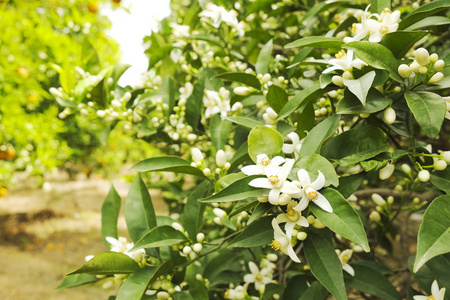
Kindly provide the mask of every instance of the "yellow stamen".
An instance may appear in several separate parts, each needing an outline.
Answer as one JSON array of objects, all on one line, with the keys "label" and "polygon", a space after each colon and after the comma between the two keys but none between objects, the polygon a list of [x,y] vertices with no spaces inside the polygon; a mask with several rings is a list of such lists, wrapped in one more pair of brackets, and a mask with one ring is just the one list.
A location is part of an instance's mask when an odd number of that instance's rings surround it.
[{"label": "yellow stamen", "polygon": [[357,29],[357,24],[355,23],[352,24],[352,29],[351,30],[353,34],[356,33]]},{"label": "yellow stamen", "polygon": [[346,55],[345,51],[343,50],[342,50],[338,52],[335,56],[337,59],[340,59]]},{"label": "yellow stamen", "polygon": [[432,295],[431,295],[427,297],[427,300],[436,300],[436,298]]},{"label": "yellow stamen", "polygon": [[384,8],[383,11],[385,13],[392,13],[392,11],[388,8]]},{"label": "yellow stamen", "polygon": [[350,258],[348,255],[343,255],[342,258],[342,262],[344,263],[348,263],[348,262]]},{"label": "yellow stamen", "polygon": [[388,33],[388,27],[384,25],[382,25],[379,30],[380,33],[384,35]]},{"label": "yellow stamen", "polygon": [[281,247],[281,243],[279,241],[273,240],[271,244],[270,243],[271,248],[275,250],[276,251],[278,251]]},{"label": "yellow stamen", "polygon": [[293,208],[291,208],[286,211],[286,215],[290,218],[294,217],[298,214],[297,213]]},{"label": "yellow stamen", "polygon": [[262,158],[260,162],[262,164],[260,165],[267,166],[271,163],[271,160],[267,157],[263,157],[265,158]]},{"label": "yellow stamen", "polygon": [[307,196],[310,201],[317,200],[318,198],[318,192],[314,191],[312,191],[308,193]]},{"label": "yellow stamen", "polygon": [[272,175],[270,176],[269,177],[269,183],[272,183],[270,184],[275,185],[280,182],[280,181],[277,175]]}]

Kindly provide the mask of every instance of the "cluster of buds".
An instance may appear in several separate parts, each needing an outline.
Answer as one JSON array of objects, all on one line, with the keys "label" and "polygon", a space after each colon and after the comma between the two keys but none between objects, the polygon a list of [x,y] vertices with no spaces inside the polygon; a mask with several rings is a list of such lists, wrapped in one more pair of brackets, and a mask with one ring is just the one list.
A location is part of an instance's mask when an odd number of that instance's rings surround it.
[{"label": "cluster of buds", "polygon": [[442,72],[440,72],[445,66],[445,62],[439,58],[436,52],[430,55],[428,51],[424,48],[420,48],[415,51],[415,58],[413,62],[408,65],[404,64],[399,65],[398,70],[399,75],[408,80],[412,76],[417,76],[419,73],[424,75],[423,83],[436,83],[442,80],[444,76]]},{"label": "cluster of buds", "polygon": [[[206,167],[203,153],[198,148],[194,147],[190,149],[192,157],[193,162],[191,164],[192,167],[198,168],[203,171],[204,175],[208,177],[212,175],[212,170],[208,167]],[[220,176],[224,175],[231,166],[230,162],[227,161],[227,156],[224,150],[218,150],[216,153],[215,162],[217,167],[214,172]]]}]

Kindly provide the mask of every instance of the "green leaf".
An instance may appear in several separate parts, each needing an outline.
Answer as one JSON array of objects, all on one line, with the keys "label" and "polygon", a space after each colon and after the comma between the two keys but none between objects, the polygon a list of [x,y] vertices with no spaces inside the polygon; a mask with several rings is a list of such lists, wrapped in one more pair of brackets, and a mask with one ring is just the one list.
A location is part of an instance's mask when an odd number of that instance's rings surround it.
[{"label": "green leaf", "polygon": [[228,186],[234,182],[247,176],[244,173],[240,172],[238,173],[232,173],[220,178],[216,183],[215,186],[214,190],[216,193]]},{"label": "green leaf", "polygon": [[450,196],[445,195],[435,198],[425,212],[422,223],[419,230],[416,256],[414,264],[414,272],[416,272],[430,259],[438,255],[450,252],[450,218],[448,217],[450,214]]},{"label": "green leaf", "polygon": [[325,300],[328,294],[327,290],[318,282],[314,280],[309,287],[308,285],[307,288],[304,292],[299,299],[300,300]]},{"label": "green leaf", "polygon": [[425,29],[436,26],[446,25],[450,24],[450,19],[446,17],[440,16],[431,16],[433,17],[428,17],[417,22],[410,26],[405,29],[408,30],[412,30]]},{"label": "green leaf", "polygon": [[203,216],[205,208],[205,204],[199,202],[198,199],[205,197],[208,193],[210,189],[210,183],[207,181],[202,181],[189,195],[186,204],[183,210],[183,224],[185,229],[190,237],[195,237],[200,230],[202,225]]},{"label": "green leaf", "polygon": [[335,170],[332,164],[328,160],[321,156],[317,154],[313,154],[313,155],[301,157],[300,159],[296,161],[292,169],[290,174],[290,178],[293,178],[297,180],[297,171],[300,169],[305,169],[311,177],[316,178],[318,175],[318,171],[321,171],[325,177],[325,186],[333,185],[338,187],[339,183],[339,180]]},{"label": "green leaf", "polygon": [[391,78],[399,82],[403,82],[403,78],[399,75],[397,71],[399,63],[390,50],[384,46],[380,44],[373,43],[366,41],[358,41],[356,42],[351,42],[344,45],[343,44],[343,48],[354,51],[356,56],[371,66],[378,69],[382,69],[388,71]]},{"label": "green leaf", "polygon": [[273,47],[273,40],[269,40],[263,47],[260,52],[258,56],[257,61],[255,66],[255,70],[257,74],[264,74],[268,73],[269,69],[269,65],[271,57],[271,55]]},{"label": "green leaf", "polygon": [[255,126],[250,132],[248,138],[248,153],[251,159],[256,163],[256,156],[260,154],[265,154],[271,157],[281,152],[284,140],[280,133],[274,129],[264,126]]},{"label": "green leaf", "polygon": [[356,264],[351,264],[351,265],[355,272],[354,278],[346,274],[345,278],[346,286],[371,295],[378,297],[379,299],[390,300],[398,300],[402,299],[400,295],[390,281],[382,274],[378,270],[364,265]]},{"label": "green leaf", "polygon": [[300,114],[297,124],[297,132],[298,134],[300,139],[304,138],[306,136],[306,132],[310,131],[314,126],[315,116],[314,111],[314,107],[312,102],[310,102],[310,103],[303,107],[303,111]]},{"label": "green leaf", "polygon": [[352,26],[353,23],[358,23],[358,20],[353,16],[349,16],[349,17],[339,24],[338,27],[334,30],[333,35],[334,36],[335,36],[340,32],[344,31],[348,31]]},{"label": "green leaf", "polygon": [[238,236],[231,241],[228,247],[243,247],[245,248],[256,247],[269,244],[273,241],[274,233],[271,223],[274,216],[267,216],[263,217],[247,226]]},{"label": "green leaf", "polygon": [[425,292],[429,295],[431,295],[431,289],[432,283],[435,279],[437,281],[440,288],[446,288],[445,298],[443,299],[448,299],[450,296],[450,254],[448,253],[442,255],[436,256],[424,264],[417,272],[413,273],[413,268],[415,257],[415,255],[411,255],[408,259],[408,268],[411,272],[414,277]]},{"label": "green leaf", "polygon": [[[305,276],[307,275],[299,274],[301,275],[296,275],[291,277],[288,281],[281,298],[283,300],[300,299],[300,298],[305,292],[309,287],[310,277]],[[328,293],[324,287],[322,286],[316,281],[314,281],[311,285],[318,283],[321,288],[323,289],[325,294],[329,294]],[[307,298],[310,299],[312,298]]]},{"label": "green leaf", "polygon": [[332,89],[331,87],[327,87],[321,90],[319,84],[315,84],[308,87],[296,94],[293,98],[289,100],[279,112],[277,120],[281,120],[286,118],[293,112],[298,109],[307,105],[311,101],[318,98],[318,97]]},{"label": "green leaf", "polygon": [[270,203],[266,202],[265,203],[259,202],[253,211],[247,223],[248,224],[252,223],[260,217],[264,215],[271,210],[273,206]]},{"label": "green leaf", "polygon": [[218,37],[211,34],[205,33],[198,33],[200,34],[190,35],[188,36],[183,39],[190,40],[196,40],[205,41],[218,46],[221,47],[223,47],[221,40]]},{"label": "green leaf", "polygon": [[251,74],[239,72],[226,72],[228,73],[223,73],[215,76],[212,78],[218,78],[226,80],[238,82],[249,86],[253,87],[258,90],[262,87],[257,77]]},{"label": "green leaf", "polygon": [[130,236],[134,242],[138,241],[146,232],[157,226],[156,217],[151,198],[147,188],[145,184],[142,180],[139,173],[135,178],[130,188],[125,204],[125,211],[124,209],[126,223]]},{"label": "green leaf", "polygon": [[421,6],[412,12],[405,18],[400,22],[398,30],[402,30],[421,20],[422,20],[431,15],[437,14],[437,13],[450,7],[450,4],[448,0],[437,0],[430,2]]},{"label": "green leaf", "polygon": [[178,157],[172,156],[165,156],[159,157],[149,158],[141,161],[135,164],[130,170],[131,171],[146,172],[163,171],[181,173],[194,175],[202,177],[205,177],[202,171],[200,169],[190,166],[191,162]]},{"label": "green leaf", "polygon": [[329,48],[331,48],[340,49],[343,44],[344,44],[342,39],[334,37],[313,36],[311,37],[305,37],[285,45],[285,48],[304,47]]},{"label": "green leaf", "polygon": [[200,70],[197,83],[195,83],[191,95],[187,98],[186,103],[186,118],[185,118],[189,125],[197,130],[200,119],[202,111],[203,103],[203,98],[205,86],[205,82],[207,74],[205,70]]},{"label": "green leaf", "polygon": [[370,88],[374,80],[375,76],[375,71],[371,71],[357,79],[349,80],[350,79],[345,79],[343,80],[344,84],[350,91],[352,93],[359,99],[363,106],[367,105],[366,104],[366,98]]},{"label": "green leaf", "polygon": [[342,266],[333,246],[330,234],[324,235],[313,232],[309,232],[308,237],[304,242],[304,253],[307,261],[313,274],[332,295],[338,300],[342,299],[346,300],[347,298],[343,276]]},{"label": "green leaf", "polygon": [[432,172],[430,180],[434,187],[445,192],[446,194],[450,194],[450,168],[446,168],[445,170],[441,171],[436,171]]},{"label": "green leaf", "polygon": [[234,182],[219,192],[211,196],[204,198],[198,200],[201,202],[231,202],[246,199],[250,197],[261,197],[268,194],[268,189],[255,188],[248,185],[251,180],[262,176],[254,175],[253,176],[249,176]]},{"label": "green leaf", "polygon": [[80,101],[84,100],[86,94],[103,80],[107,72],[111,70],[105,69],[97,75],[95,76],[89,76],[82,79],[77,82],[74,88],[73,95],[74,93],[75,98],[79,100]]},{"label": "green leaf", "polygon": [[139,270],[132,274],[124,281],[120,287],[117,295],[116,300],[139,300],[144,298],[142,298],[153,282],[157,280],[160,276],[168,274],[173,268],[173,264],[171,261],[167,261],[160,266],[159,267],[155,266],[147,267]]},{"label": "green leaf", "polygon": [[246,199],[236,202],[232,210],[229,214],[228,217],[231,218],[244,211],[246,211],[250,210],[255,207],[258,203],[261,203],[255,198],[250,198]]},{"label": "green leaf", "polygon": [[307,47],[303,48],[296,54],[291,62],[290,62],[288,67],[286,68],[289,69],[288,74],[288,78],[291,78],[294,74],[296,70],[297,69],[293,67],[296,66],[306,58],[310,54],[313,49],[312,47]]},{"label": "green leaf", "polygon": [[350,166],[370,158],[387,150],[389,146],[382,130],[377,127],[370,125],[365,126],[361,126],[347,131],[331,139],[323,148],[321,153],[324,157],[335,161],[342,166]]},{"label": "green leaf", "polygon": [[223,149],[228,139],[228,136],[230,132],[232,127],[232,123],[226,119],[222,119],[220,115],[216,113],[211,120],[210,128],[211,132],[211,139],[213,144],[217,151]]},{"label": "green leaf", "polygon": [[273,108],[276,113],[279,113],[288,101],[288,97],[284,89],[276,85],[271,85],[268,90],[267,96],[266,97],[267,101],[271,108]]},{"label": "green leaf", "polygon": [[391,99],[384,97],[377,89],[371,88],[368,92],[365,105],[362,104],[360,100],[356,98],[353,94],[348,91],[344,91],[344,97],[338,103],[336,109],[336,113],[341,114],[369,114],[377,112],[382,110],[389,106]]},{"label": "green leaf", "polygon": [[352,195],[359,187],[362,183],[365,178],[365,176],[364,171],[360,173],[347,176],[341,176],[339,179],[339,186],[337,187],[337,191],[346,199]]},{"label": "green leaf", "polygon": [[198,300],[207,300],[209,299],[208,294],[208,290],[202,281],[195,281],[195,283],[190,287],[189,292],[193,298],[193,299]]},{"label": "green leaf", "polygon": [[121,206],[121,199],[113,185],[112,184],[110,190],[106,198],[103,203],[102,208],[102,217],[101,221],[102,225],[101,229],[102,233],[102,238],[108,249],[111,245],[106,241],[105,237],[109,237],[118,238],[117,224]]},{"label": "green leaf", "polygon": [[300,152],[300,156],[307,156],[319,153],[320,149],[322,145],[329,137],[335,133],[338,128],[340,119],[340,115],[335,114],[329,117],[314,127],[309,133],[306,137],[302,145]]},{"label": "green leaf", "polygon": [[98,280],[97,276],[88,274],[72,274],[74,275],[69,275],[65,277],[63,281],[57,288],[57,290],[78,286],[94,282]]},{"label": "green leaf", "polygon": [[333,213],[327,213],[314,204],[309,206],[312,211],[317,218],[330,229],[345,238],[349,239],[362,247],[364,251],[369,252],[370,250],[366,234],[359,215],[340,193],[333,189],[328,188],[319,192],[330,202],[333,209]]},{"label": "green leaf", "polygon": [[242,126],[246,128],[251,129],[258,125],[263,126],[265,124],[256,120],[245,117],[227,117],[226,119],[234,123]]},{"label": "green leaf", "polygon": [[279,294],[278,295],[282,294],[282,293],[284,289],[284,285],[277,284],[273,283],[268,283],[270,284],[265,285],[264,292],[263,296],[261,300],[267,300],[274,299],[271,297],[275,294]]},{"label": "green leaf", "polygon": [[414,116],[414,117],[420,126],[427,136],[431,138],[435,138],[439,133],[442,126],[445,115],[446,107],[445,100],[440,96],[434,93],[421,91],[417,92],[408,91],[405,93],[405,97],[407,104]]},{"label": "green leaf", "polygon": [[124,254],[116,252],[104,252],[95,256],[81,267],[77,270],[68,274],[68,275],[85,273],[86,274],[101,275],[124,274],[134,273],[133,272],[139,269],[139,265],[132,259],[128,256]]},{"label": "green leaf", "polygon": [[371,0],[371,8],[370,6],[371,13],[374,13],[381,14],[384,8],[392,9],[391,8],[391,0]]},{"label": "green leaf", "polygon": [[330,9],[337,6],[344,6],[344,4],[349,3],[351,2],[347,0],[337,0],[335,1],[326,1],[314,3],[314,4],[304,15],[300,22],[302,24],[306,24],[305,22],[310,19],[319,15],[320,12],[329,10]]},{"label": "green leaf", "polygon": [[167,75],[164,80],[161,86],[161,88],[163,103],[167,105],[168,109],[166,113],[167,117],[172,113],[174,105],[175,105],[175,84],[173,79],[168,75]]},{"label": "green leaf", "polygon": [[149,231],[136,242],[134,246],[131,250],[134,251],[141,248],[153,248],[169,246],[188,240],[185,235],[179,231],[168,225],[164,225],[162,226],[158,226],[154,228]]}]

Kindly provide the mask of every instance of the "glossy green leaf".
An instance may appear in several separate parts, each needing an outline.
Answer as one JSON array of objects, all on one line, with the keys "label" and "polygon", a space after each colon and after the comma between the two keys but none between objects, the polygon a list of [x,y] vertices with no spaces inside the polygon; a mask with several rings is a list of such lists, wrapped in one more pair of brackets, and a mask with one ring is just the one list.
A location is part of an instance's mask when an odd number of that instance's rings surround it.
[{"label": "glossy green leaf", "polygon": [[314,204],[309,206],[311,210],[318,219],[330,229],[345,238],[349,239],[362,247],[364,251],[369,252],[370,250],[366,234],[359,215],[340,193],[333,189],[328,188],[320,191],[320,192],[330,203],[333,209],[333,213],[326,212]]},{"label": "glossy green leaf", "polygon": [[425,19],[427,17],[435,14],[450,7],[450,4],[448,0],[437,0],[430,2],[421,6],[413,11],[400,22],[398,30],[402,30],[421,20]]},{"label": "glossy green leaf", "polygon": [[258,79],[254,75],[246,73],[238,72],[226,72],[228,73],[223,73],[215,76],[212,78],[217,78],[225,80],[233,81],[241,83],[255,88],[259,90],[261,87],[261,85]]},{"label": "glossy green leaf", "polygon": [[257,61],[255,66],[255,70],[257,74],[264,74],[268,73],[269,69],[269,65],[271,57],[273,46],[273,41],[269,40],[263,47],[260,52],[258,56]]},{"label": "glossy green leaf", "polygon": [[265,124],[256,120],[245,117],[241,117],[237,116],[238,117],[227,117],[226,120],[228,120],[234,123],[242,126],[246,128],[251,129],[258,125],[263,126]]},{"label": "glossy green leaf", "polygon": [[250,132],[248,138],[248,153],[251,159],[255,162],[257,155],[261,154],[265,154],[271,157],[280,153],[281,153],[284,140],[280,133],[274,129],[264,126],[255,126]]},{"label": "glossy green leaf", "polygon": [[282,293],[284,289],[284,285],[277,284],[273,283],[270,283],[265,286],[265,287],[263,296],[261,300],[267,300],[274,299],[271,297],[275,294],[279,294],[278,295],[282,294]]},{"label": "glossy green leaf", "polygon": [[68,274],[68,275],[85,273],[86,274],[101,275],[124,274],[134,273],[133,272],[139,269],[139,265],[132,259],[128,256],[124,254],[116,252],[111,252],[107,251],[99,254],[95,256],[83,265],[82,267],[75,271]]},{"label": "glossy green leaf", "polygon": [[371,87],[375,77],[375,71],[371,71],[357,79],[345,79],[343,80],[344,84],[348,89],[351,93],[352,93],[359,99],[363,106],[367,105],[366,104],[366,98],[370,88]]},{"label": "glossy green leaf", "polygon": [[[298,275],[296,275],[291,277],[288,281],[283,293],[281,299],[282,300],[301,299],[300,298],[310,286],[309,281],[310,283],[310,277],[302,274]],[[328,293],[324,287],[320,285],[320,282],[319,284],[322,288],[324,291],[324,293],[328,294]],[[315,281],[311,284],[319,283]]]},{"label": "glossy green leaf", "polygon": [[173,267],[173,263],[169,261],[164,263],[160,267],[155,266],[147,267],[140,269],[132,274],[124,281],[120,287],[117,295],[116,300],[138,300],[142,299],[142,298],[153,282],[157,280],[161,276],[169,273]]},{"label": "glossy green leaf", "polygon": [[278,121],[276,125],[276,129],[282,136],[286,136],[290,133],[296,131],[296,127],[289,124],[285,122],[281,121]]},{"label": "glossy green leaf", "polygon": [[305,37],[285,45],[285,48],[304,47],[329,48],[333,48],[340,49],[343,44],[344,44],[342,39],[334,37],[313,36],[311,37]]},{"label": "glossy green leaf", "polygon": [[431,27],[438,26],[446,25],[450,24],[450,19],[446,17],[440,16],[431,16],[433,17],[428,17],[417,22],[413,24],[406,28],[406,30],[411,30],[426,29]]},{"label": "glossy green leaf", "polygon": [[300,156],[307,156],[319,153],[323,143],[332,135],[335,133],[338,128],[340,119],[340,115],[335,114],[329,117],[314,127],[309,133],[306,137],[302,145],[300,152]]},{"label": "glossy green leaf", "polygon": [[202,177],[205,177],[202,171],[199,169],[191,166],[191,162],[190,162],[179,157],[171,156],[165,156],[161,157],[155,157],[146,159],[139,162],[134,165],[130,170],[131,171],[146,172],[163,171],[181,173],[194,175]]},{"label": "glossy green leaf", "polygon": [[294,67],[301,63],[311,52],[314,49],[311,47],[304,47],[296,54],[291,62],[290,62],[288,67],[286,68],[289,69],[288,74],[288,78],[291,78],[294,74],[296,70]]},{"label": "glossy green leaf", "polygon": [[382,69],[388,71],[391,78],[399,82],[403,82],[403,78],[399,75],[397,71],[399,63],[390,50],[384,46],[380,44],[373,43],[366,41],[358,41],[356,42],[351,42],[344,45],[343,44],[343,48],[353,51],[356,55],[359,58],[371,66],[378,69]]},{"label": "glossy green leaf", "polygon": [[98,281],[99,280],[96,275],[84,274],[73,274],[65,277],[63,281],[57,288],[57,290],[73,287],[75,287],[86,284]]},{"label": "glossy green leaf", "polygon": [[338,187],[339,183],[339,180],[335,170],[332,164],[328,160],[321,156],[317,154],[312,154],[314,155],[304,156],[295,162],[290,174],[290,178],[298,180],[297,175],[297,171],[300,169],[305,169],[312,178],[312,182],[318,175],[319,170],[325,177],[325,186],[333,185]]},{"label": "glossy green leaf", "polygon": [[379,299],[390,300],[398,300],[402,299],[400,295],[396,289],[388,279],[376,269],[363,265],[355,264],[351,264],[351,265],[355,272],[355,276],[353,277],[345,273],[345,280],[346,286],[371,295],[378,297]]},{"label": "glossy green leaf", "polygon": [[231,202],[246,199],[250,197],[260,197],[268,194],[269,190],[268,189],[256,188],[249,186],[248,183],[252,180],[262,176],[252,175],[254,176],[249,176],[234,182],[219,192],[211,196],[204,198],[198,200],[201,202]]},{"label": "glossy green leaf", "polygon": [[331,139],[323,148],[321,153],[325,158],[333,160],[342,166],[350,166],[375,156],[376,155],[387,150],[389,146],[386,140],[384,133],[377,127],[370,125],[366,126],[361,126],[347,131]]},{"label": "glossy green leaf", "polygon": [[336,113],[341,114],[369,114],[377,112],[382,110],[389,106],[391,99],[384,97],[377,89],[371,88],[368,92],[365,105],[363,105],[359,99],[354,95],[348,91],[344,91],[344,98],[339,101],[336,107]]},{"label": "glossy green leaf", "polygon": [[276,85],[271,85],[268,90],[267,96],[266,97],[267,101],[271,108],[273,108],[275,112],[279,113],[284,106],[288,101],[288,97],[284,89]]},{"label": "glossy green leaf", "polygon": [[324,89],[320,89],[320,84],[315,84],[306,88],[298,93],[292,98],[288,101],[280,111],[277,119],[280,120],[284,119],[290,115],[291,113],[295,111],[301,107],[305,106],[311,101],[318,98],[318,97],[332,89],[329,86]]},{"label": "glossy green leaf", "polygon": [[106,198],[103,203],[102,208],[102,216],[101,221],[102,225],[101,228],[103,241],[108,248],[111,246],[106,240],[105,238],[108,237],[118,238],[117,224],[121,206],[121,199],[113,185],[112,184],[110,190]]},{"label": "glossy green leaf", "polygon": [[346,300],[347,296],[344,283],[342,266],[333,246],[330,234],[320,234],[313,232],[309,232],[308,237],[304,242],[304,253],[312,273],[333,296],[338,300]]},{"label": "glossy green leaf", "polygon": [[371,13],[374,13],[381,14],[384,8],[386,8],[390,9],[391,7],[391,0],[371,0],[371,5],[370,9]]},{"label": "glossy green leaf", "polygon": [[353,16],[349,16],[349,17],[339,24],[338,27],[334,30],[333,35],[334,36],[335,36],[340,32],[344,31],[348,31],[352,26],[353,23],[358,23],[358,20]]},{"label": "glossy green leaf", "polygon": [[359,187],[362,183],[365,178],[365,176],[364,171],[360,173],[347,176],[341,176],[339,179],[339,186],[337,187],[337,191],[346,199],[352,195]]},{"label": "glossy green leaf", "polygon": [[170,246],[187,240],[186,236],[182,233],[171,226],[167,225],[162,225],[164,226],[159,226],[155,227],[149,231],[144,235],[137,241],[132,249],[132,251],[142,248],[152,248]]},{"label": "glossy green leaf", "polygon": [[210,125],[211,137],[211,139],[213,144],[217,151],[223,149],[228,139],[228,136],[230,132],[232,127],[232,123],[230,121],[221,118],[220,114],[217,114],[212,117]]},{"label": "glossy green leaf", "polygon": [[228,247],[242,247],[247,248],[260,246],[269,244],[273,241],[274,233],[271,223],[274,216],[267,216],[263,217],[247,226],[238,236],[231,241]]},{"label": "glossy green leaf", "polygon": [[408,268],[411,272],[414,277],[425,292],[429,295],[431,295],[431,287],[434,280],[438,281],[438,286],[441,288],[446,288],[445,298],[443,299],[448,299],[450,296],[450,253],[445,254],[436,256],[425,263],[417,272],[413,272],[413,268],[415,257],[415,255],[411,255],[408,259]]},{"label": "glossy green leaf", "polygon": [[247,223],[248,224],[252,223],[260,217],[264,215],[271,210],[273,206],[268,202],[263,203],[261,202],[257,204],[257,205],[251,214],[251,215]]},{"label": "glossy green leaf", "polygon": [[314,127],[315,116],[314,111],[314,106],[312,102],[310,102],[310,103],[303,107],[303,111],[300,114],[297,124],[297,132],[299,136],[300,139],[304,138],[309,131]]},{"label": "glossy green leaf", "polygon": [[439,95],[434,93],[421,91],[417,92],[408,91],[405,93],[405,97],[407,104],[421,128],[429,138],[435,138],[439,133],[442,126],[445,115],[446,107],[445,100]]},{"label": "glossy green leaf", "polygon": [[323,300],[327,298],[328,294],[327,290],[320,283],[316,281],[313,281],[307,288],[298,300]]},{"label": "glossy green leaf", "polygon": [[228,186],[234,182],[247,176],[244,173],[240,172],[238,173],[232,173],[222,177],[216,182],[214,191],[217,193],[218,192],[224,188]]},{"label": "glossy green leaf", "polygon": [[183,210],[183,224],[185,229],[188,233],[190,237],[195,237],[200,230],[203,220],[203,215],[205,208],[205,204],[199,202],[198,199],[205,197],[211,189],[209,181],[202,181],[189,195],[186,204]]},{"label": "glossy green leaf", "polygon": [[203,281],[197,281],[192,285],[190,287],[189,292],[193,298],[193,299],[197,300],[207,300],[209,299],[208,294],[208,290],[206,286],[204,285]]},{"label": "glossy green leaf", "polygon": [[135,242],[139,240],[146,232],[157,226],[156,217],[151,198],[147,188],[145,184],[142,180],[139,173],[135,178],[129,190],[125,204],[125,208],[124,210],[126,223],[131,239]]},{"label": "glossy green leaf", "polygon": [[446,194],[450,194],[450,168],[446,168],[445,170],[441,171],[435,171],[431,173],[431,176],[430,181],[433,185],[435,187],[440,190],[444,191]]},{"label": "glossy green leaf", "polygon": [[162,97],[163,103],[167,105],[168,109],[165,113],[167,117],[172,113],[174,105],[175,105],[175,83],[173,79],[168,75],[169,76],[166,76],[161,86]]},{"label": "glossy green leaf", "polygon": [[187,98],[186,103],[186,118],[185,118],[189,125],[196,129],[197,129],[199,124],[202,112],[203,100],[205,85],[206,76],[208,76],[206,70],[203,69],[199,71],[198,81],[194,84],[192,94]]},{"label": "glossy green leaf", "polygon": [[422,223],[419,230],[416,256],[414,264],[414,272],[416,272],[430,259],[438,255],[450,252],[450,218],[448,217],[450,214],[450,196],[442,195],[433,200],[425,212]]},{"label": "glossy green leaf", "polygon": [[228,217],[231,218],[244,211],[248,211],[255,207],[258,203],[261,203],[256,199],[258,198],[249,198],[236,202],[235,205],[234,205],[232,210],[229,214]]}]

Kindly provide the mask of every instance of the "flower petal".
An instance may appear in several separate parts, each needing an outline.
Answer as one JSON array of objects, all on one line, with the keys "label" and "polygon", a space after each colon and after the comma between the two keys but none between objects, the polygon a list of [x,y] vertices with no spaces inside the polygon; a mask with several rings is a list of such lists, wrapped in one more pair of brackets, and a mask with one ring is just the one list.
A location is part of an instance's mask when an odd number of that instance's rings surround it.
[{"label": "flower petal", "polygon": [[319,169],[318,174],[319,172],[318,176],[315,181],[311,183],[311,187],[317,191],[324,187],[325,182],[325,178],[322,172]]},{"label": "flower petal", "polygon": [[291,171],[292,168],[295,162],[295,160],[293,159],[286,159],[285,163],[283,165],[280,170],[279,177],[281,181],[285,181],[287,177]]},{"label": "flower petal", "polygon": [[249,185],[253,187],[261,188],[265,188],[269,189],[273,188],[273,187],[272,183],[271,185],[267,178],[256,178],[249,182]]},{"label": "flower petal", "polygon": [[355,272],[353,268],[348,264],[346,263],[347,264],[343,264],[343,267],[342,265],[344,271],[345,271],[353,277],[355,276]]},{"label": "flower petal", "polygon": [[313,200],[313,202],[323,210],[327,212],[332,213],[333,212],[333,208],[331,206],[329,202],[322,194],[318,193],[318,196],[317,200]]},{"label": "flower petal", "polygon": [[294,152],[294,145],[292,144],[283,144],[283,145],[282,149],[283,153],[289,154]]},{"label": "flower petal", "polygon": [[297,194],[301,193],[301,191],[294,183],[287,181],[285,181],[280,190],[281,190],[281,192],[291,195],[293,194]]},{"label": "flower petal", "polygon": [[274,238],[276,239],[277,236],[283,236],[285,235],[283,231],[281,229],[277,222],[276,218],[273,218],[272,222],[272,226],[274,230]]},{"label": "flower petal", "polygon": [[270,165],[274,166],[278,166],[282,164],[282,163],[286,161],[285,160],[284,158],[280,156],[278,156],[274,157],[271,161],[271,164]]},{"label": "flower petal", "polygon": [[255,263],[251,261],[249,263],[249,268],[252,274],[256,274],[259,273],[259,269]]},{"label": "flower petal", "polygon": [[285,215],[287,214],[282,213],[284,214],[279,214],[276,218],[278,224],[290,222],[289,218]]},{"label": "flower petal", "polygon": [[255,276],[252,274],[246,274],[243,279],[244,279],[244,282],[252,283],[255,282]]},{"label": "flower petal", "polygon": [[249,176],[252,175],[264,175],[264,172],[262,167],[257,165],[251,165],[247,166],[244,166],[241,170],[243,173]]},{"label": "flower petal", "polygon": [[307,171],[304,169],[299,169],[297,173],[298,178],[302,186],[304,187],[311,184],[311,180],[309,175]]},{"label": "flower petal", "polygon": [[301,262],[299,258],[297,256],[294,250],[293,249],[292,244],[291,246],[290,242],[287,248],[287,253],[291,259],[295,262],[299,263]]},{"label": "flower petal", "polygon": [[270,192],[269,193],[268,197],[269,203],[271,203],[273,205],[278,205],[278,201],[280,193],[280,189],[276,188],[272,188]]},{"label": "flower petal", "polygon": [[303,216],[301,216],[299,220],[298,220],[296,224],[303,227],[309,227],[309,223],[305,217]]},{"label": "flower petal", "polygon": [[309,203],[309,200],[306,195],[303,195],[303,196],[299,203],[295,208],[294,206],[294,210],[298,211],[299,212],[305,210]]}]

